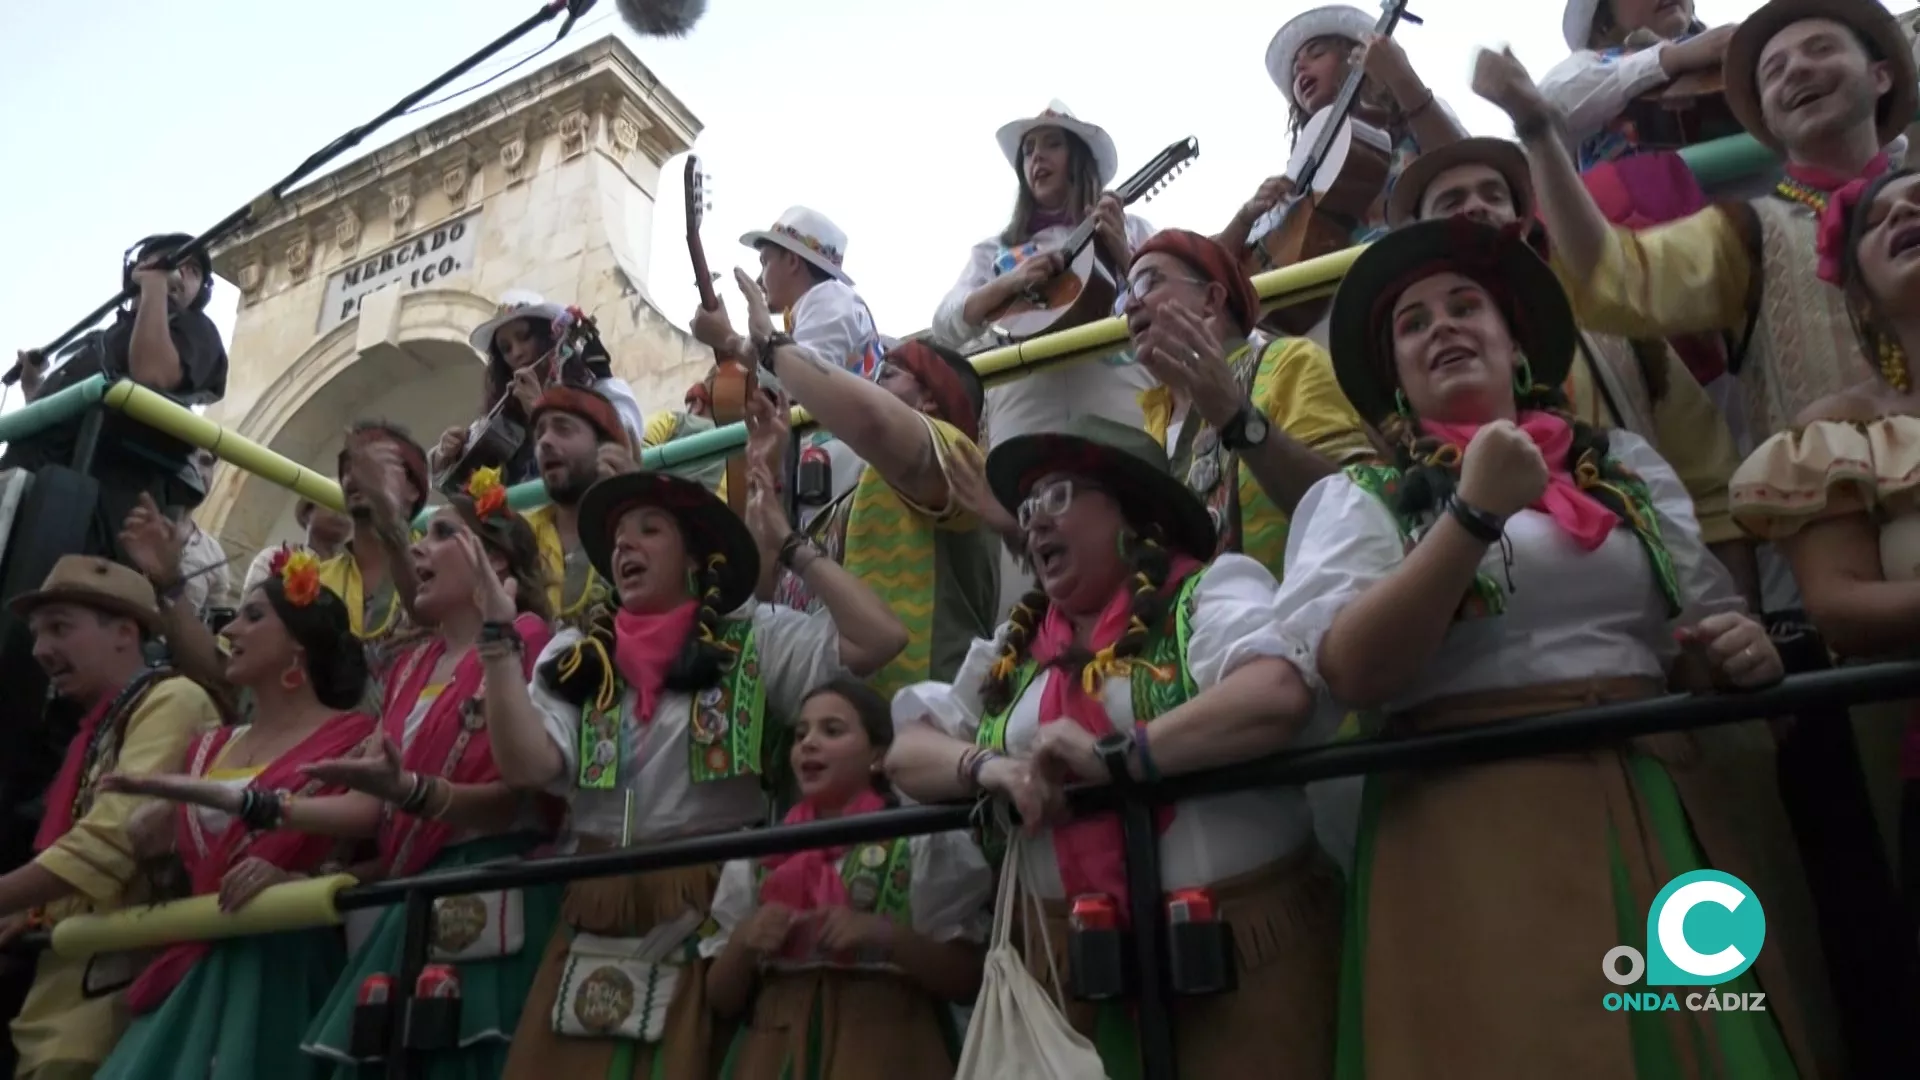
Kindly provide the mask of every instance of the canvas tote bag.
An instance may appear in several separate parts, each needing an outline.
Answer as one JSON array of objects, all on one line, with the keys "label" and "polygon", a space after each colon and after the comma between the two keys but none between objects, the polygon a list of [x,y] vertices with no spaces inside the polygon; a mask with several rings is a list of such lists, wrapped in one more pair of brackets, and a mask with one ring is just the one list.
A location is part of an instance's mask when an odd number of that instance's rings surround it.
[{"label": "canvas tote bag", "polygon": [[1011,945],[1011,930],[1020,902],[1028,904],[1028,923],[1044,955],[1052,958],[1039,903],[1018,881],[1027,842],[1012,839],[1002,865],[990,947],[985,959],[983,982],[967,1031],[955,1080],[1107,1080],[1107,1073],[1092,1042],[1071,1028],[1043,986],[1028,971],[1020,953]]}]

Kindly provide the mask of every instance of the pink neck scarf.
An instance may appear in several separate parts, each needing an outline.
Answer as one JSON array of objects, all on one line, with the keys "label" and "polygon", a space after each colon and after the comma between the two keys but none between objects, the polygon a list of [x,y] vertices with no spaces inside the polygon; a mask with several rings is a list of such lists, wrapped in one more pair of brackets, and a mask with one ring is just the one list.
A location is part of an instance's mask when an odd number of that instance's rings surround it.
[{"label": "pink neck scarf", "polygon": [[[1596,550],[1619,523],[1618,516],[1581,489],[1565,465],[1572,442],[1571,426],[1564,420],[1547,412],[1527,411],[1518,415],[1517,424],[1538,447],[1549,468],[1548,484],[1540,499],[1531,505],[1532,509],[1548,514],[1563,531],[1585,551]],[[1420,426],[1425,433],[1464,450],[1482,425],[1445,423],[1421,419]]]},{"label": "pink neck scarf", "polygon": [[636,693],[634,719],[641,724],[650,723],[667,671],[693,629],[698,608],[693,601],[688,601],[662,614],[638,614],[622,609],[616,613],[614,663],[621,677]]},{"label": "pink neck scarf", "polygon": [[[848,850],[844,846],[763,857],[761,863],[769,872],[760,887],[761,903],[779,903],[796,911],[847,906],[848,902],[843,876],[837,866]],[[877,792],[867,789],[844,805],[839,816],[848,817],[884,809],[885,801]],[[783,819],[783,824],[791,825],[815,821],[818,816],[818,807],[807,799],[789,811]]]},{"label": "pink neck scarf", "polygon": [[1786,174],[1796,183],[1825,195],[1825,206],[1818,208],[1816,243],[1819,277],[1835,286],[1841,284],[1847,235],[1847,219],[1851,209],[1872,182],[1887,171],[1891,162],[1884,151],[1869,161],[1859,176],[1850,178],[1817,167],[1788,162],[1785,167]]}]

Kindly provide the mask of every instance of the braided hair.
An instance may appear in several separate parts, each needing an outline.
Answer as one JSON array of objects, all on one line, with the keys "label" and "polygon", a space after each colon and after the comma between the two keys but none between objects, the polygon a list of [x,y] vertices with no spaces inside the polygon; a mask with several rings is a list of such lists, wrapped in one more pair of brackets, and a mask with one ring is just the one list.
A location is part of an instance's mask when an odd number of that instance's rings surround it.
[{"label": "braided hair", "polygon": [[[1112,660],[1130,660],[1141,655],[1154,628],[1165,618],[1174,598],[1167,588],[1173,561],[1158,535],[1158,527],[1139,528],[1129,513],[1127,528],[1120,540],[1122,553],[1131,568],[1132,597],[1127,626],[1110,650]],[[1051,602],[1043,590],[1036,588],[1025,594],[1012,610],[1001,649],[981,688],[983,706],[988,713],[1000,713],[1012,705],[1017,671],[1026,660],[1039,626],[1047,614]],[[1054,660],[1054,664],[1075,676],[1096,658],[1077,645]]]},{"label": "braided hair", "polygon": [[[700,567],[694,582],[698,605],[695,626],[664,675],[663,688],[674,691],[696,692],[717,686],[738,659],[738,650],[721,639],[723,583],[728,562],[724,553],[700,553]],[[616,638],[616,608],[612,604],[596,607],[581,630],[583,636],[578,646],[550,658],[537,669],[538,676],[562,699],[579,707],[595,701],[608,708],[617,697],[618,674],[611,664]]]},{"label": "braided hair", "polygon": [[[1417,417],[1403,404],[1403,411],[1389,415],[1379,426],[1393,451],[1393,463],[1402,475],[1395,511],[1408,520],[1439,512],[1456,489],[1465,448],[1447,443],[1420,430]],[[1638,483],[1638,476],[1611,457],[1607,431],[1585,424],[1572,413],[1566,398],[1558,387],[1534,383],[1523,389],[1516,387],[1515,402],[1519,410],[1546,412],[1568,423],[1573,438],[1563,466],[1583,491],[1624,521],[1635,521],[1640,515],[1622,495],[1625,483]]]}]

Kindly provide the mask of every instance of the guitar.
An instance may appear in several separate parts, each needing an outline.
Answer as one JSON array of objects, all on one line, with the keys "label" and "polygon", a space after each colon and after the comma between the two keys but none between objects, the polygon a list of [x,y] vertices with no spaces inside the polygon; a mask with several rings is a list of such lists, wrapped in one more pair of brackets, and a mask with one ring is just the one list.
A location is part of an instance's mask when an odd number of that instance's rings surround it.
[{"label": "guitar", "polygon": [[[1351,247],[1353,231],[1369,217],[1384,188],[1391,166],[1392,140],[1384,131],[1350,117],[1366,72],[1354,63],[1334,102],[1313,114],[1296,141],[1296,152],[1286,172],[1294,181],[1293,193],[1254,223],[1242,264],[1251,276]],[[1328,298],[1275,310],[1263,321],[1289,334],[1304,334],[1324,316]],[[1389,37],[1402,19],[1418,25],[1422,20],[1406,11],[1409,0],[1385,0],[1374,33]]]},{"label": "guitar", "polygon": [[[1081,325],[1110,316],[1121,289],[1119,276],[1094,241],[1095,220],[1089,212],[1060,249],[1067,263],[1062,272],[1038,288],[1026,290],[993,314],[988,321],[997,332],[1016,342],[1055,331]],[[1111,192],[1124,206],[1155,196],[1199,154],[1198,141],[1190,137],[1169,145],[1143,168]]]},{"label": "guitar", "polygon": [[[507,414],[508,404],[516,400],[510,386],[486,415],[471,426],[463,453],[440,474],[435,486],[448,495],[464,493],[464,485],[475,469],[503,467],[513,460],[530,434],[528,425]],[[588,347],[599,340],[595,323],[577,307],[570,307],[552,323],[553,347],[531,366],[543,388],[562,385],[592,387],[596,377],[586,362]]]},{"label": "guitar", "polygon": [[1624,113],[1634,128],[1638,149],[1678,149],[1742,132],[1741,125],[1726,102],[1724,74],[1720,69],[1685,73],[1665,85],[1629,102]]},{"label": "guitar", "polygon": [[[700,233],[708,203],[704,176],[697,156],[689,153],[685,166],[685,205],[687,246],[702,307],[710,312],[720,306]],[[757,392],[757,365],[744,364],[737,358],[716,356],[711,395],[715,426],[744,421],[750,395]],[[747,460],[744,451],[731,455],[726,463],[725,482],[726,499],[731,509],[743,519],[748,491]]]}]

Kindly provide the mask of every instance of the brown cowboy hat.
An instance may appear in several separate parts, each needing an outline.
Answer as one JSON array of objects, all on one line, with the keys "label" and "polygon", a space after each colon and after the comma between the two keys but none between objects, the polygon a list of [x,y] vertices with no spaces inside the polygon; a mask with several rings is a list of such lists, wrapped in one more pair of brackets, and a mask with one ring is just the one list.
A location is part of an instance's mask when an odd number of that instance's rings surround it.
[{"label": "brown cowboy hat", "polygon": [[1380,354],[1390,332],[1390,312],[1382,314],[1380,305],[1393,303],[1407,287],[1428,275],[1451,271],[1487,284],[1497,283],[1505,297],[1501,312],[1536,384],[1562,385],[1575,355],[1577,332],[1570,302],[1550,268],[1542,261],[1517,228],[1496,228],[1464,218],[1435,218],[1394,229],[1367,247],[1348,269],[1335,296],[1329,330],[1330,353],[1339,386],[1364,420],[1375,423],[1396,411],[1397,382],[1391,357]]},{"label": "brown cowboy hat", "polygon": [[145,577],[129,567],[99,557],[68,555],[60,558],[39,589],[16,596],[8,604],[18,617],[25,618],[34,610],[48,604],[69,603],[136,620],[148,634],[158,636],[164,631],[153,586]]},{"label": "brown cowboy hat", "polygon": [[1784,145],[1769,131],[1762,111],[1757,73],[1761,52],[1774,36],[1792,24],[1811,19],[1827,19],[1845,25],[1861,37],[1874,60],[1888,63],[1892,87],[1877,102],[1878,141],[1882,147],[1894,141],[1913,120],[1920,101],[1911,44],[1892,14],[1876,0],[1772,0],[1742,22],[1728,44],[1724,62],[1725,97],[1729,107],[1746,130],[1775,153],[1784,155]]},{"label": "brown cowboy hat", "polygon": [[701,483],[660,472],[642,470],[614,475],[596,482],[581,498],[578,509],[580,542],[593,567],[610,583],[616,580],[612,562],[615,530],[621,517],[635,509],[654,506],[673,514],[681,526],[688,549],[705,557],[718,554],[726,558],[720,584],[722,616],[737,609],[752,596],[760,574],[758,545],[740,517]]},{"label": "brown cowboy hat", "polygon": [[1427,190],[1435,179],[1444,172],[1463,165],[1480,164],[1494,168],[1506,180],[1517,216],[1523,220],[1533,215],[1534,196],[1529,166],[1524,152],[1518,144],[1510,140],[1490,137],[1470,137],[1417,156],[1396,181],[1387,206],[1387,219],[1390,226],[1395,228],[1421,219],[1420,208]]},{"label": "brown cowboy hat", "polygon": [[1015,516],[1035,483],[1049,473],[1076,473],[1099,479],[1135,525],[1159,524],[1170,546],[1204,562],[1214,557],[1218,537],[1209,511],[1191,489],[1172,474],[1163,446],[1144,430],[1090,413],[1072,419],[1063,431],[1015,436],[995,446],[986,458],[986,477],[997,500]]}]

